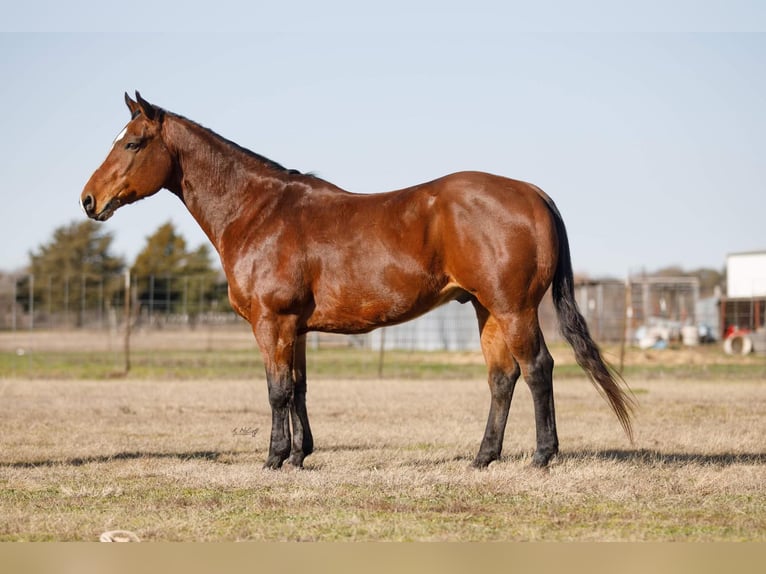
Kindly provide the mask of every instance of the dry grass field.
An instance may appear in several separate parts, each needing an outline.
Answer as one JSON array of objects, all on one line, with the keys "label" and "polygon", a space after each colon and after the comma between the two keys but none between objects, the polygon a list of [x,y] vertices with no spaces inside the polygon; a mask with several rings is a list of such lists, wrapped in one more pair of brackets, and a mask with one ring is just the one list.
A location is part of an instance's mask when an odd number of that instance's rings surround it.
[{"label": "dry grass field", "polygon": [[3,376],[0,380],[0,541],[97,540],[103,531],[127,529],[144,541],[300,540],[403,541],[766,541],[766,382],[762,377],[692,378],[646,377],[629,381],[640,403],[634,445],[628,443],[609,409],[584,377],[568,376],[556,382],[557,410],[562,451],[548,471],[531,470],[529,463],[535,440],[530,395],[523,382],[518,386],[507,431],[504,458],[483,472],[468,468],[482,435],[490,398],[482,378],[340,379],[325,376],[309,381],[309,407],[317,450],[306,462],[306,470],[265,471],[261,467],[267,450],[270,416],[263,377],[257,370],[252,379],[79,379]]}]

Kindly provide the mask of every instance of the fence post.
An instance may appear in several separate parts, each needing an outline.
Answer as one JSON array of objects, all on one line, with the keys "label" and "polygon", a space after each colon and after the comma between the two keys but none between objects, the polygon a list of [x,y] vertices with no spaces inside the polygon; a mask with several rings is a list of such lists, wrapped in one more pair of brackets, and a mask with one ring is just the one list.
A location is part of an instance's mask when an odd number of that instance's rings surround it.
[{"label": "fence post", "polygon": [[149,325],[152,326],[153,324],[154,297],[155,279],[153,274],[149,276],[149,314],[148,312]]},{"label": "fence post", "polygon": [[381,328],[380,339],[379,359],[378,364],[378,377],[381,378],[383,377],[384,360],[385,350],[385,339],[386,327]]},{"label": "fence post", "polygon": [[83,272],[81,275],[80,298],[80,304],[79,327],[81,328],[85,326],[86,300],[86,276]]},{"label": "fence post", "polygon": [[65,299],[64,304],[64,317],[65,325],[68,329],[69,325],[69,292],[70,282],[69,275],[65,275],[64,296]]},{"label": "fence post", "polygon": [[184,275],[184,283],[182,305],[182,312],[185,318],[188,322],[188,297],[189,283],[189,279],[188,275]]},{"label": "fence post", "polygon": [[622,375],[624,371],[624,366],[628,326],[628,320],[632,315],[632,302],[630,276],[628,273],[625,283],[624,310],[622,320],[622,330],[620,352],[620,361],[619,374]]},{"label": "fence post", "polygon": [[103,321],[104,299],[104,279],[102,275],[99,280],[98,291],[98,312],[97,314],[99,329],[103,329]]},{"label": "fence post", "polygon": [[168,272],[165,279],[166,284],[165,291],[165,322],[167,323],[169,317],[171,313],[171,277]]},{"label": "fence post", "polygon": [[29,306],[30,318],[29,329],[34,331],[34,274],[29,274]]},{"label": "fence post", "polygon": [[47,310],[49,319],[49,323],[52,323],[53,310],[52,299],[53,299],[52,295],[53,291],[52,286],[52,276],[48,274],[47,287]]},{"label": "fence post", "polygon": [[126,268],[124,276],[125,295],[124,296],[124,309],[125,331],[124,343],[125,365],[125,375],[127,375],[131,367],[130,358],[130,352],[131,314],[130,310],[131,290],[131,281],[130,270]]},{"label": "fence post", "polygon": [[14,275],[12,283],[12,331],[16,332],[17,328],[17,322],[18,288],[17,281],[18,283],[18,277]]}]

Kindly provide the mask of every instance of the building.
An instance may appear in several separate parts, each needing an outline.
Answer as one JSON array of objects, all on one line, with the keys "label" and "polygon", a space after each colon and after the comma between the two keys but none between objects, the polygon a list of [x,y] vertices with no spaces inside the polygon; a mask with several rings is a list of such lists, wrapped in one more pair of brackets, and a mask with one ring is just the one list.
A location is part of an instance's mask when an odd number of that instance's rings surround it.
[{"label": "building", "polygon": [[726,294],[721,300],[720,310],[721,316],[721,328],[724,333],[737,329],[742,330],[755,331],[765,326],[766,302],[766,251],[757,251],[753,252],[733,253],[727,256],[726,269],[727,282],[726,287]]}]

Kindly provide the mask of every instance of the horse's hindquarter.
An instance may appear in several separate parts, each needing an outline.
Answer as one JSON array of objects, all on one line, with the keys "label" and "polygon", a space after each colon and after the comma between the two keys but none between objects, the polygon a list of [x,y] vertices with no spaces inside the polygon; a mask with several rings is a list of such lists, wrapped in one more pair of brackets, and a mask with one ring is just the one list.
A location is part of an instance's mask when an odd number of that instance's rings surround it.
[{"label": "horse's hindquarter", "polygon": [[492,313],[514,312],[522,308],[537,307],[553,278],[558,258],[558,240],[552,215],[538,187],[527,183],[485,173],[469,172],[450,176],[447,181],[443,235],[445,255],[445,265],[454,281],[471,293]]},{"label": "horse's hindquarter", "polygon": [[[306,329],[342,332],[363,332],[379,326],[409,320],[450,299],[472,294],[489,307],[504,303],[509,289],[523,289],[525,298],[538,302],[550,282],[550,277],[541,277],[538,269],[546,251],[546,240],[550,236],[548,211],[532,186],[488,174],[470,172],[455,174],[406,190],[374,195],[342,195],[325,202],[317,201],[311,206],[310,217],[304,217],[306,250],[314,307]],[[549,265],[555,266],[555,254]]]}]

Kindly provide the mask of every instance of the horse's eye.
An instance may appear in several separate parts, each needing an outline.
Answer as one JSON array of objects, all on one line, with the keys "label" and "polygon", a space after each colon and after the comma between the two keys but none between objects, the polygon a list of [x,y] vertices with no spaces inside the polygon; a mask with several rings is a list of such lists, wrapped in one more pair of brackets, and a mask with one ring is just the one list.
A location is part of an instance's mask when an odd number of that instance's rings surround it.
[{"label": "horse's eye", "polygon": [[132,151],[136,151],[141,147],[141,143],[137,141],[131,141],[125,144],[125,149],[128,150]]}]

